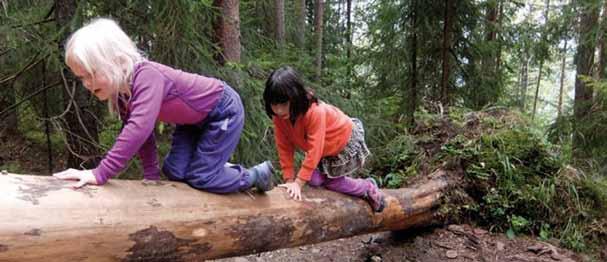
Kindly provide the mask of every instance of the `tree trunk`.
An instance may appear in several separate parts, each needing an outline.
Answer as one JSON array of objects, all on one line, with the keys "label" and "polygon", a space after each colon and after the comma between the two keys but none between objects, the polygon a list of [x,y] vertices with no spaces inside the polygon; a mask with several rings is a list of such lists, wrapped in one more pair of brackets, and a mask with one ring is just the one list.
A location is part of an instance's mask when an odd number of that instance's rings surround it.
[{"label": "tree trunk", "polygon": [[528,73],[529,61],[529,57],[527,52],[525,52],[525,55],[521,71],[522,76],[521,85],[521,90],[520,107],[522,112],[525,112],[526,107],[526,103],[528,84]]},{"label": "tree trunk", "polygon": [[353,38],[352,34],[353,34],[351,17],[352,19],[352,0],[346,0],[346,10],[347,22],[346,27],[347,25],[346,32],[346,42],[347,40],[346,47],[347,69],[347,79],[348,87],[352,87],[351,86],[353,75],[352,56]]},{"label": "tree trunk", "polygon": [[416,110],[417,106],[417,39],[417,0],[412,0],[411,5],[410,28],[409,39],[410,45],[410,50],[411,54],[409,70],[409,81],[407,89],[409,94],[407,103],[402,103],[407,105],[407,108],[405,109],[406,115],[406,122],[409,128],[415,128],[415,119],[414,114]]},{"label": "tree trunk", "polygon": [[564,83],[565,75],[566,62],[567,52],[567,41],[565,40],[564,46],[562,52],[562,59],[560,77],[560,82],[558,99],[557,110],[557,118],[558,120],[561,116],[562,112],[563,96]]},{"label": "tree trunk", "polygon": [[537,104],[539,95],[539,91],[541,80],[542,75],[543,67],[544,60],[542,58],[540,61],[537,83],[536,84],[536,88],[535,92],[533,108],[532,115],[532,121],[535,117],[535,116],[537,108]]},{"label": "tree trunk", "polygon": [[[495,81],[496,77],[495,67],[496,57],[497,59],[496,52],[493,47],[484,56],[481,61],[481,85],[476,88],[478,88],[477,95],[478,99],[476,102],[476,107],[481,108],[497,100],[497,94],[496,89],[498,88]],[[489,1],[485,17],[486,28],[485,37],[485,42],[492,45],[496,42],[497,28],[497,1]]]},{"label": "tree trunk", "polygon": [[214,0],[213,5],[219,9],[221,13],[216,17],[214,26],[215,32],[215,38],[220,48],[220,52],[216,57],[217,62],[221,65],[225,65],[226,62],[240,63],[241,49],[240,35],[239,0]]},{"label": "tree trunk", "polygon": [[[522,83],[521,90],[521,112],[525,112],[526,108],[527,98],[527,93],[529,82],[529,66],[531,57],[529,44],[523,43],[523,51],[522,49],[523,55]],[[529,4],[529,10],[526,15],[524,23],[529,25],[529,21],[534,11],[534,4]]]},{"label": "tree trunk", "polygon": [[584,134],[581,126],[585,120],[589,117],[593,96],[592,88],[582,80],[581,76],[591,76],[591,68],[593,64],[594,58],[595,43],[593,30],[598,21],[598,11],[594,4],[597,2],[593,0],[576,1],[580,5],[578,11],[580,21],[579,30],[579,37],[575,60],[576,64],[575,99],[574,100],[574,122],[573,153],[574,159],[581,160],[589,156],[584,149],[587,145],[584,139],[588,134]]},{"label": "tree trunk", "polygon": [[296,17],[295,30],[295,34],[296,46],[301,49],[305,49],[305,39],[306,17],[306,0],[295,0],[295,9]]},{"label": "tree trunk", "polygon": [[[18,134],[18,114],[16,110],[11,110],[10,112],[6,112],[5,115],[0,115],[0,134]],[[9,85],[0,84],[0,112],[1,112],[13,105],[16,101],[15,90],[12,86],[15,80],[11,80]],[[3,43],[8,43],[8,37],[5,32],[0,31],[0,41],[3,41],[0,44],[0,64],[7,65],[6,56],[11,52]],[[3,77],[6,72],[0,73],[0,75]]]},{"label": "tree trunk", "polygon": [[[534,104],[532,114],[532,120],[535,118],[539,93],[539,89],[540,87],[543,68],[545,57],[544,58],[542,54],[539,59],[538,79],[537,80],[536,89],[534,99]],[[544,21],[543,30],[541,34],[541,41],[547,41],[546,38],[547,25],[549,17],[550,5],[550,0],[546,0],[545,3],[546,7],[544,15]]]},{"label": "tree trunk", "polygon": [[[502,46],[503,46],[501,38],[501,29],[496,35],[496,40],[498,45],[497,49],[496,56],[495,70],[496,78],[501,87],[503,74],[499,71],[501,71],[502,53]],[[499,24],[498,28],[503,28],[503,19],[504,13],[503,11],[505,2],[501,0],[499,1],[498,2],[498,11],[499,9],[497,20],[498,26]]]},{"label": "tree trunk", "polygon": [[324,5],[324,0],[315,0],[315,22],[314,20],[315,26],[315,47],[316,51],[315,58],[315,79],[320,82],[322,73],[323,35]]},{"label": "tree trunk", "polygon": [[[70,152],[67,163],[67,167],[74,168],[91,168],[97,166],[97,161],[100,155],[96,146],[98,143],[98,133],[96,120],[96,116],[100,110],[88,91],[82,85],[71,73],[65,66],[62,71],[65,78],[64,99],[67,108],[71,103],[71,110],[65,115],[66,126],[62,127],[66,130],[67,145]],[[64,40],[68,38],[70,24],[78,5],[76,0],[55,0],[54,4],[55,20],[59,28],[63,28],[63,36],[59,42],[59,50],[62,55],[64,52]]]},{"label": "tree trunk", "polygon": [[[45,131],[47,146],[48,173],[50,176],[53,172],[53,153],[51,139],[51,132],[49,116],[48,96],[46,88],[43,93],[43,111]],[[42,65],[42,88],[45,88],[47,85],[47,74],[46,61],[43,61],[41,67]]]},{"label": "tree trunk", "polygon": [[285,13],[284,9],[285,7],[284,0],[276,0],[274,1],[275,5],[275,14],[276,18],[275,21],[276,41],[278,45],[281,50],[284,48],[285,44]]},{"label": "tree trunk", "polygon": [[[12,134],[10,135],[18,134],[18,115],[17,110],[12,110],[3,114],[5,115],[0,115],[0,122],[3,124],[0,124],[0,134]],[[0,93],[0,113],[11,106],[16,103],[15,94],[15,89],[11,86],[0,86],[3,89]],[[15,81],[10,81],[12,86]]]},{"label": "tree trunk", "polygon": [[522,92],[522,81],[523,69],[522,71],[523,66],[521,65],[523,64],[521,61],[520,69],[517,75],[516,87],[518,88],[517,92],[518,97],[516,99],[516,106],[520,107],[519,108],[520,110],[521,99],[520,95]]},{"label": "tree trunk", "polygon": [[90,186],[77,190],[69,188],[71,182],[44,176],[0,175],[0,190],[5,196],[0,203],[0,209],[8,212],[0,212],[0,255],[3,261],[131,261],[200,261],[207,259],[248,254],[315,243],[374,232],[403,230],[413,226],[434,224],[439,219],[436,208],[448,187],[444,172],[438,171],[426,182],[413,188],[405,188],[397,190],[383,190],[386,197],[386,207],[382,213],[373,213],[365,200],[326,190],[309,188],[305,192],[306,200],[299,202],[287,198],[285,189],[278,189],[253,197],[243,194],[219,195],[196,190],[182,183],[165,182],[155,185],[146,185],[138,181],[126,180],[113,180],[101,187]]},{"label": "tree trunk", "polygon": [[441,92],[441,98],[440,100],[444,106],[450,106],[450,92],[449,88],[450,72],[450,62],[451,36],[453,32],[454,15],[456,6],[455,0],[446,0],[445,4],[444,15],[443,33],[442,50],[442,69]]},{"label": "tree trunk", "polygon": [[352,44],[353,44],[352,39],[352,33],[353,35],[352,26],[352,20],[351,22],[352,16],[352,0],[346,0],[346,20],[347,18],[346,31],[347,51],[347,58],[349,62],[351,58]]},{"label": "tree trunk", "polygon": [[597,74],[599,79],[605,79],[606,77],[605,71],[606,73],[605,67],[607,63],[607,42],[606,44],[607,38],[607,0],[604,0],[603,5],[603,9],[601,17],[601,23],[599,32],[600,36],[599,47],[599,57]]}]

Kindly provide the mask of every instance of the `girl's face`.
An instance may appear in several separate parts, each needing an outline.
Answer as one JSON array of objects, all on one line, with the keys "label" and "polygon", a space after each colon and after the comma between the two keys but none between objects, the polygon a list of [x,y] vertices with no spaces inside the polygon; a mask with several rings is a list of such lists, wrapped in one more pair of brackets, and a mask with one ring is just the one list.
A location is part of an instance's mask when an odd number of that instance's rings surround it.
[{"label": "girl's face", "polygon": [[275,115],[282,119],[287,120],[288,120],[290,116],[290,112],[289,107],[290,109],[290,104],[288,100],[287,102],[278,104],[273,104],[272,103],[271,108]]},{"label": "girl's face", "polygon": [[98,72],[88,73],[85,69],[81,64],[77,62],[72,63],[68,64],[72,71],[81,81],[86,88],[101,101],[105,101],[113,95],[114,91],[110,84],[109,78],[102,73]]}]

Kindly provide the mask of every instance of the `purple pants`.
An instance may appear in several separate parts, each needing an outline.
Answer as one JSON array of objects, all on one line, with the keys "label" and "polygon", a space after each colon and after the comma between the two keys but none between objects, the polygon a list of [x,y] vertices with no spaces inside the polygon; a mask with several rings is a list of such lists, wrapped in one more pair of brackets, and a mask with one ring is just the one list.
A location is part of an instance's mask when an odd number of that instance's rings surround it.
[{"label": "purple pants", "polygon": [[249,173],[242,165],[225,165],[238,145],[244,125],[244,112],[243,105],[239,96],[227,83],[224,87],[224,92],[217,105],[208,115],[202,123],[195,125],[177,125],[176,129],[173,134],[172,145],[170,151],[166,157],[162,169],[167,178],[174,181],[183,181],[195,188],[214,193],[228,193],[246,190],[252,186],[248,180]]},{"label": "purple pants", "polygon": [[322,186],[329,190],[342,193],[353,196],[358,197],[363,197],[367,192],[373,185],[369,180],[357,178],[357,179],[346,176],[331,178],[326,175],[321,173],[318,169],[314,170],[311,178],[308,184],[311,186],[318,187]]}]

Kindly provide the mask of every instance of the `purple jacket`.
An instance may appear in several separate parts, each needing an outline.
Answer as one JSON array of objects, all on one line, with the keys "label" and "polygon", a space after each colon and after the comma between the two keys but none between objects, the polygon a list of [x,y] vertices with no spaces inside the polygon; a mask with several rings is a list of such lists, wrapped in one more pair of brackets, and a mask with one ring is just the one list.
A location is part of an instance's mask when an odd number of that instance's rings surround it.
[{"label": "purple jacket", "polygon": [[167,123],[184,124],[193,124],[200,123],[216,105],[223,92],[223,82],[217,79],[185,72],[157,63],[149,61],[144,61],[136,65],[133,74],[131,86],[131,96],[126,106],[126,112],[122,114],[124,125],[113,146],[93,172],[99,185],[105,184],[109,178],[114,176],[124,169],[131,158],[138,153],[143,165],[145,179],[156,180],[160,178],[154,132],[156,120],[160,120]]}]

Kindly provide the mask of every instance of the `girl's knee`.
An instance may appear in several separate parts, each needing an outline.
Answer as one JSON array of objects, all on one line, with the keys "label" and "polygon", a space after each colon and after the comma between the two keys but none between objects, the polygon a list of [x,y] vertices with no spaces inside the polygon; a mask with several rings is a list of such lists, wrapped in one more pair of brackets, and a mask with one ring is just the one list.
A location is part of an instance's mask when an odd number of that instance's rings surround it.
[{"label": "girl's knee", "polygon": [[322,186],[324,183],[326,179],[325,175],[324,175],[320,172],[318,170],[314,170],[311,177],[310,181],[308,181],[308,185],[316,187]]}]

